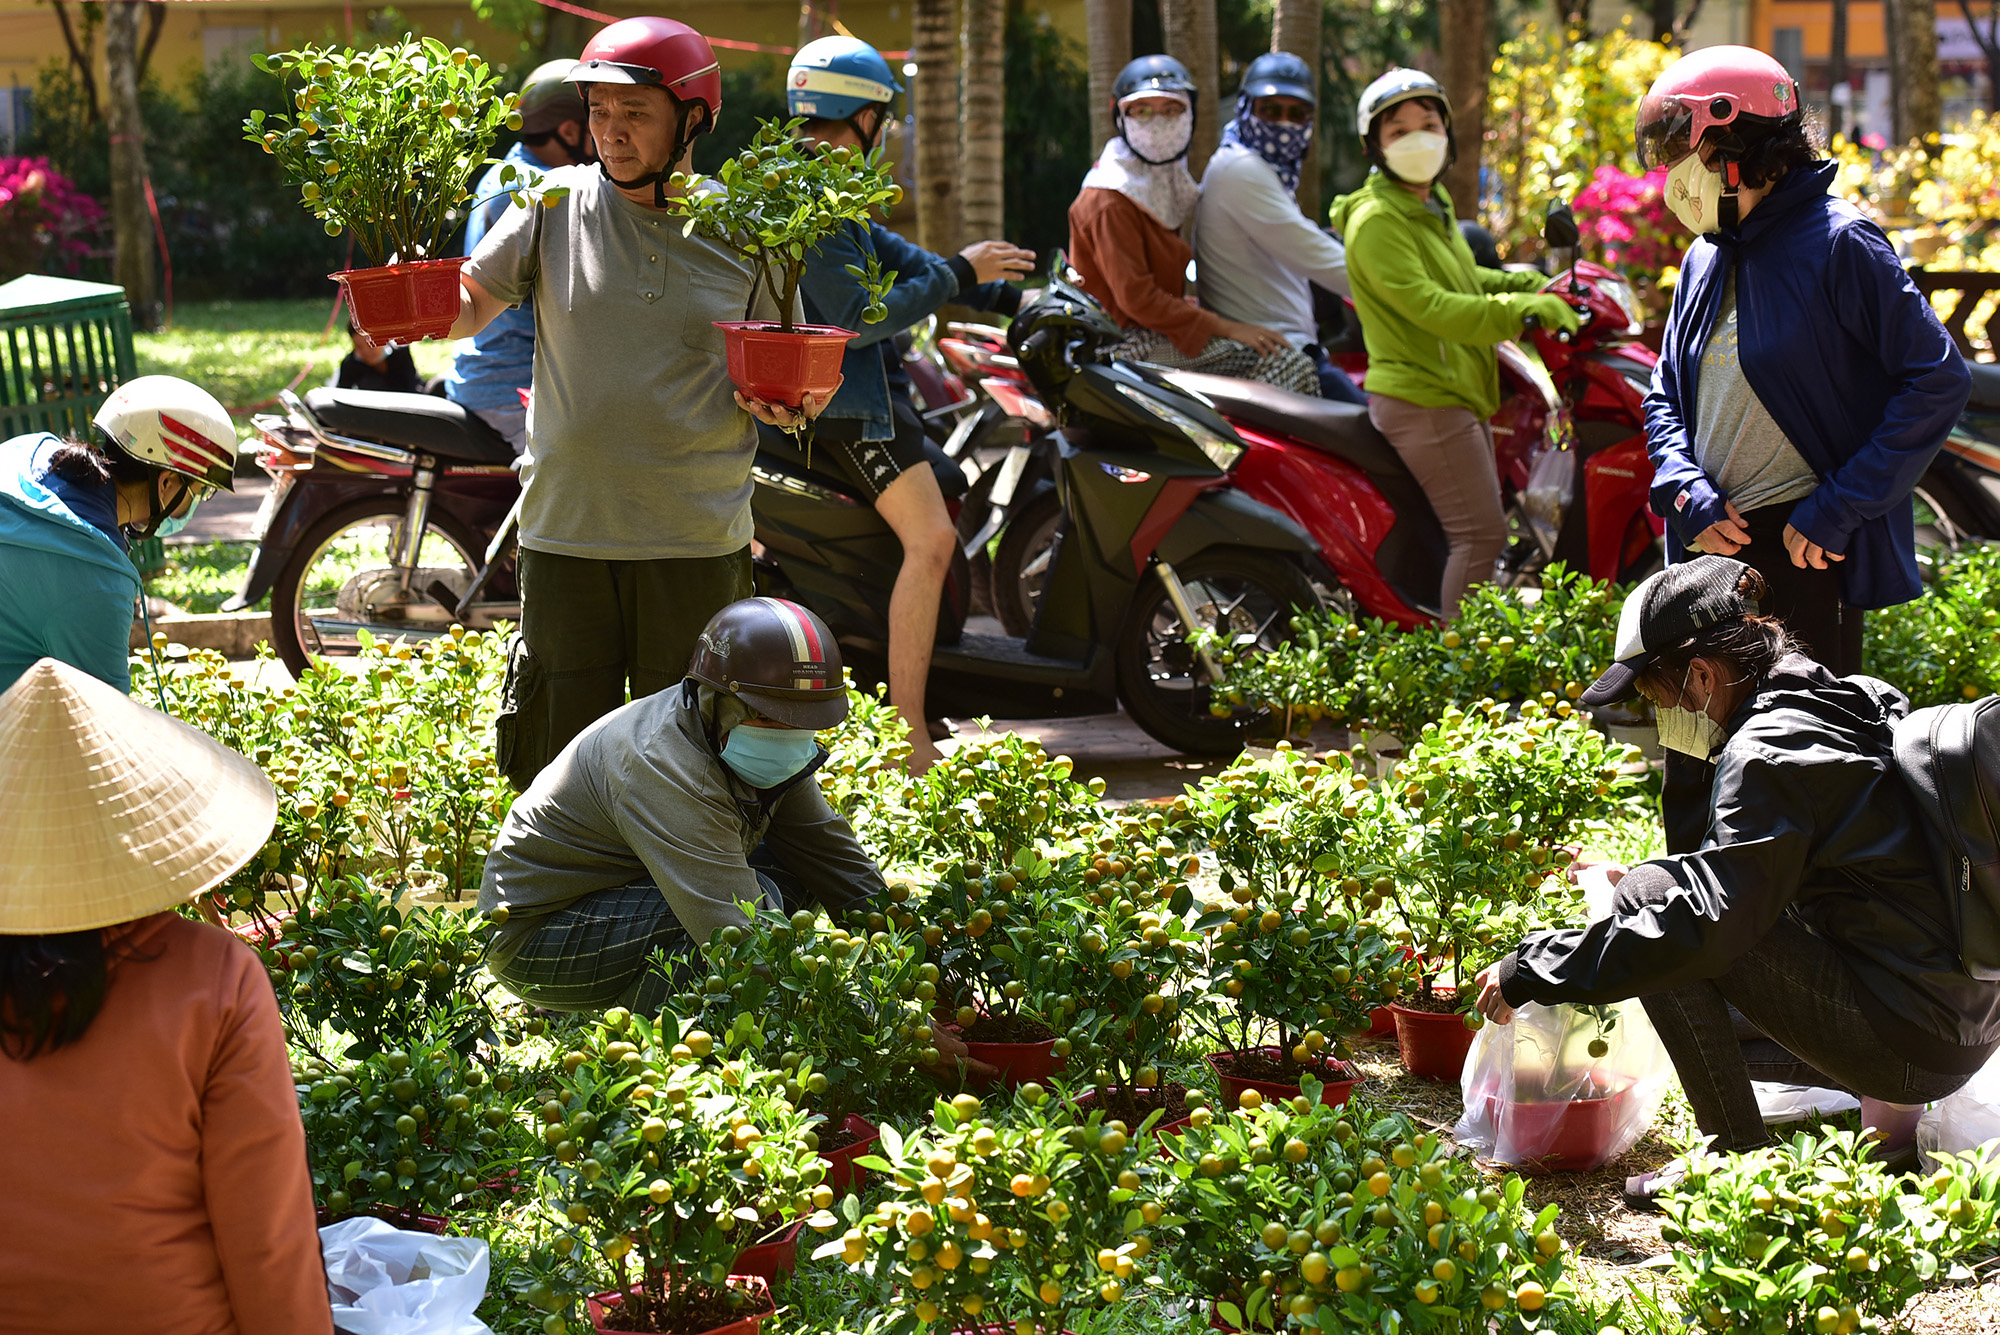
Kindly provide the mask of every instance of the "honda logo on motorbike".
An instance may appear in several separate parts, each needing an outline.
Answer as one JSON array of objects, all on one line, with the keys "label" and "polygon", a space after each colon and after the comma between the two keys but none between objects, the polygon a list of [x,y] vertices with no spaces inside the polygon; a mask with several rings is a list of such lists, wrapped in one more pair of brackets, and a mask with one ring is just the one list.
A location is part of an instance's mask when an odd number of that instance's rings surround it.
[{"label": "honda logo on motorbike", "polygon": [[1100,461],[1100,466],[1104,472],[1122,483],[1130,484],[1147,482],[1152,478],[1150,473],[1128,468],[1110,463]]}]

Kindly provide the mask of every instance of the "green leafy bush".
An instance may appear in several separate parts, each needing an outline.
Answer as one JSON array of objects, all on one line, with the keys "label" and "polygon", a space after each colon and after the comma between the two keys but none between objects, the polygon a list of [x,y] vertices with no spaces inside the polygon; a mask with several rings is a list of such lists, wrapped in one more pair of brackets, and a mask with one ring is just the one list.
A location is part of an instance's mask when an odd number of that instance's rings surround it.
[{"label": "green leafy bush", "polygon": [[1177,1226],[1173,1257],[1198,1297],[1212,1298],[1220,1321],[1237,1330],[1481,1330],[1500,1320],[1502,1329],[1536,1329],[1548,1318],[1548,1302],[1571,1294],[1563,1273],[1564,1246],[1552,1229],[1559,1208],[1551,1203],[1531,1220],[1521,1207],[1525,1187],[1517,1175],[1490,1185],[1470,1160],[1454,1158],[1445,1144],[1400,1113],[1378,1117],[1355,1105],[1337,1111],[1320,1103],[1318,1084],[1308,1079],[1296,1100],[1266,1101],[1249,1092],[1240,1111],[1197,1111],[1189,1128],[1167,1140],[1175,1183],[1165,1224]]},{"label": "green leafy bush", "polygon": [[1843,1335],[1876,1330],[1899,1313],[1911,1297],[1948,1276],[1954,1256],[1991,1242],[2000,1208],[2000,1171],[1968,1155],[1918,1183],[1891,1176],[1872,1155],[1870,1142],[1852,1130],[1800,1130],[1787,1142],[1744,1154],[1720,1155],[1698,1149],[1687,1152],[1688,1177],[1662,1204],[1668,1219],[1661,1236],[1675,1245],[1674,1258],[1692,1313],[1706,1328],[1769,1335]]},{"label": "green leafy bush", "polygon": [[1864,670],[1903,689],[1916,707],[1964,701],[2000,691],[2000,548],[1980,544],[1937,556],[1934,576],[1921,597],[1911,602],[1869,613],[1865,620]]}]

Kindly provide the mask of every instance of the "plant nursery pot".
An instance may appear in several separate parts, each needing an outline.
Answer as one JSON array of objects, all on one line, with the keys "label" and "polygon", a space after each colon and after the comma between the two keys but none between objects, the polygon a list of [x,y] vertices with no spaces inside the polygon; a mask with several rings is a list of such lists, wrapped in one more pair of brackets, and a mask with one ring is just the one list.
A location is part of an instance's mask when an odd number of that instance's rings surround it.
[{"label": "plant nursery pot", "polygon": [[805,393],[831,394],[841,384],[841,366],[848,341],[855,337],[854,332],[831,326],[800,324],[788,332],[767,321],[727,321],[714,324],[724,331],[727,370],[732,383],[749,397],[793,407],[799,406]]},{"label": "plant nursery pot", "polygon": [[798,1240],[806,1226],[804,1218],[799,1218],[777,1236],[744,1249],[732,1265],[732,1275],[757,1276],[769,1282],[774,1281],[782,1274],[789,1274],[795,1269]]},{"label": "plant nursery pot", "polygon": [[[682,1335],[758,1335],[762,1321],[774,1313],[775,1307],[770,1295],[768,1281],[761,1276],[732,1274],[728,1281],[729,1287],[747,1292],[758,1301],[762,1311],[701,1332],[686,1332]],[[637,1291],[638,1285],[624,1291],[609,1291],[589,1296],[586,1300],[586,1309],[594,1331],[602,1335],[623,1335],[633,1328],[607,1325],[607,1318],[614,1313],[627,1294]]]},{"label": "plant nursery pot", "polygon": [[1366,1036],[1373,1038],[1389,1037],[1395,1035],[1396,1029],[1394,1013],[1390,1006],[1380,1006],[1373,1009],[1370,1014],[1370,1026]]},{"label": "plant nursery pot", "polygon": [[[367,1208],[348,1212],[339,1218],[344,1219],[365,1215],[379,1218],[400,1230],[422,1233],[435,1236],[446,1236],[450,1225],[448,1217],[382,1208]],[[316,1223],[321,1227],[339,1221],[323,1208],[317,1208]]]},{"label": "plant nursery pot", "polygon": [[1493,1120],[1499,1127],[1499,1140],[1510,1148],[1511,1165],[1527,1176],[1564,1171],[1590,1171],[1607,1162],[1613,1137],[1622,1120],[1629,1087],[1600,1098],[1539,1103],[1513,1103],[1503,1108]]},{"label": "plant nursery pot", "polygon": [[[1163,1121],[1154,1128],[1154,1134],[1163,1141],[1166,1136],[1181,1131],[1189,1124],[1191,1113],[1172,1121]],[[1087,1113],[1096,1106],[1099,1092],[1093,1089],[1078,1095],[1072,1100],[1073,1106],[1081,1112]],[[1105,1090],[1105,1094],[1118,1094],[1121,1087],[1113,1086]]]},{"label": "plant nursery pot", "polygon": [[837,1197],[859,1190],[865,1179],[865,1171],[854,1166],[854,1160],[870,1153],[880,1136],[876,1126],[857,1114],[849,1114],[842,1124],[842,1129],[856,1138],[851,1143],[833,1151],[822,1151],[819,1156],[829,1165],[825,1181]]},{"label": "plant nursery pot", "polygon": [[[1412,1076],[1458,1082],[1475,1034],[1457,1013],[1441,1014],[1410,1008],[1394,1002],[1390,1007],[1395,1017],[1397,1038],[1404,1066]],[[1456,988],[1433,985],[1433,995],[1456,998]]]},{"label": "plant nursery pot", "polygon": [[[1218,1076],[1224,1107],[1234,1108],[1243,1090],[1253,1089],[1268,1098],[1290,1099],[1300,1096],[1301,1088],[1296,1084],[1241,1077],[1228,1073],[1236,1068],[1233,1059],[1240,1055],[1238,1051],[1208,1054],[1205,1059]],[[1320,1098],[1322,1105],[1340,1107],[1347,1103],[1355,1086],[1366,1078],[1345,1063],[1329,1058],[1322,1063],[1324,1077]],[[1281,1047],[1273,1045],[1240,1050],[1244,1054],[1257,1054],[1274,1061],[1283,1061]]]},{"label": "plant nursery pot", "polygon": [[[1056,1038],[1035,1042],[989,1042],[965,1040],[968,1057],[994,1066],[1000,1073],[996,1079],[967,1074],[966,1087],[983,1091],[996,1086],[1010,1090],[1029,1082],[1044,1082],[1067,1068],[1067,1058],[1054,1056],[1053,1049]],[[961,1032],[956,1025],[948,1026],[955,1032]]]},{"label": "plant nursery pot", "polygon": [[343,286],[354,321],[376,344],[403,343],[447,336],[460,311],[460,271],[467,260],[463,256],[344,271],[328,275]]}]

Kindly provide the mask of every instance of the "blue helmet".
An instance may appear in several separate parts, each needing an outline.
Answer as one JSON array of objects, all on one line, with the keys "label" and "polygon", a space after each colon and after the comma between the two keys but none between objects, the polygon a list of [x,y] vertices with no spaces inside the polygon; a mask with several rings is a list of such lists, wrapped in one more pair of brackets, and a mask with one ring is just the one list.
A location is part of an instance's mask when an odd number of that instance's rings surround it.
[{"label": "blue helmet", "polygon": [[868,107],[888,103],[903,87],[880,52],[864,41],[846,36],[827,36],[808,43],[795,52],[787,73],[787,102],[789,115],[822,120],[846,120]]}]

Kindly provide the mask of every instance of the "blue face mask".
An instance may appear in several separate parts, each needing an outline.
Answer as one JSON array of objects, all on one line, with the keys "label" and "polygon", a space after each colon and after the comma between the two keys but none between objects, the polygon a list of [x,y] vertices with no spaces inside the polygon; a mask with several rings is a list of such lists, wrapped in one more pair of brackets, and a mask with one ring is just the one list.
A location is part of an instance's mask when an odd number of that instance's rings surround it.
[{"label": "blue face mask", "polygon": [[731,729],[722,749],[722,758],[737,775],[753,787],[764,789],[777,787],[798,774],[808,766],[817,754],[817,740],[810,730],[760,727],[743,724]]}]

